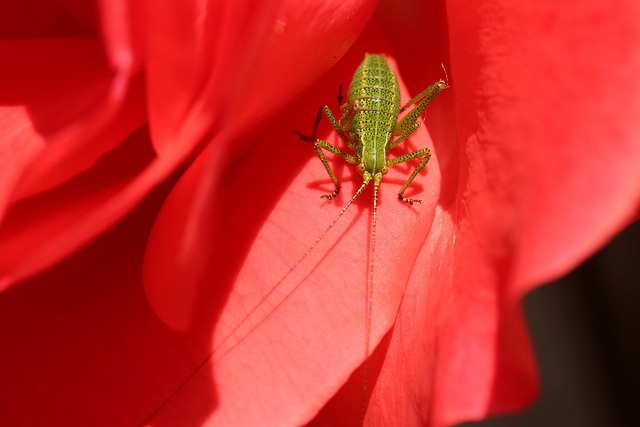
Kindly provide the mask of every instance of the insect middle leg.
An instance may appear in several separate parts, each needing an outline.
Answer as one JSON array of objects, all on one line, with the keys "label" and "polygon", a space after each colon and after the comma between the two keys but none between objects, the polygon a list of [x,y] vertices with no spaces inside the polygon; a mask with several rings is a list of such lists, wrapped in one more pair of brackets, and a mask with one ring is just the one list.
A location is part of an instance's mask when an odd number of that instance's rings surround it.
[{"label": "insect middle leg", "polygon": [[333,171],[332,170],[322,149],[326,150],[340,157],[349,163],[355,164],[356,160],[354,156],[345,152],[321,139],[317,139],[314,144],[314,148],[318,156],[322,162],[327,172],[335,186],[335,190],[329,194],[324,194],[320,197],[331,200],[336,197],[339,192],[341,187]]},{"label": "insect middle leg", "polygon": [[387,161],[387,166],[391,167],[414,159],[422,157],[422,159],[412,173],[408,179],[398,192],[398,196],[401,201],[408,204],[413,205],[413,203],[421,203],[420,199],[405,198],[403,194],[407,188],[417,175],[429,161],[431,154],[429,148],[424,148],[416,151],[393,158]]},{"label": "insect middle leg", "polygon": [[338,135],[349,147],[353,147],[352,142],[347,137],[333,114],[328,106],[324,105],[319,108],[313,128],[311,136],[307,136],[297,131],[292,131],[305,141],[314,142],[314,148],[318,156],[322,162],[328,174],[335,186],[335,190],[331,193],[320,196],[330,200],[336,197],[339,192],[341,187],[334,173],[331,168],[325,155],[323,149],[332,153],[352,164],[356,163],[355,156],[348,153],[323,140],[316,138],[317,130],[321,119],[323,115],[327,118]]}]

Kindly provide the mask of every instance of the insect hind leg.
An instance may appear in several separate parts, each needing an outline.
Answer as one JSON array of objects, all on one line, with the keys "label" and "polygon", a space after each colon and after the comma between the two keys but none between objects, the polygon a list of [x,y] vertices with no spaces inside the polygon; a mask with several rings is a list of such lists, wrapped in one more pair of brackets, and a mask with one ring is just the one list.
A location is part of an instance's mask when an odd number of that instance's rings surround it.
[{"label": "insect hind leg", "polygon": [[410,106],[416,103],[418,104],[412,109],[399,121],[397,123],[394,130],[394,135],[400,135],[400,138],[392,145],[394,146],[405,140],[408,136],[416,130],[418,126],[417,121],[418,117],[423,113],[431,101],[443,90],[447,88],[446,83],[442,80],[439,81],[431,85],[411,100],[401,108],[401,112],[405,110]]},{"label": "insect hind leg", "polygon": [[[446,83],[442,80],[431,85],[412,99],[400,109],[401,113],[412,105],[418,103],[395,125],[394,134],[400,136],[388,146],[390,150],[407,139],[421,124],[416,120],[425,110],[431,101],[443,90],[447,88]],[[408,198],[404,197],[404,192],[430,159],[430,151],[427,147],[392,159],[387,162],[387,166],[391,167],[417,158],[423,158],[398,193],[399,199],[403,202],[412,205],[415,203],[421,203],[421,200]]]}]

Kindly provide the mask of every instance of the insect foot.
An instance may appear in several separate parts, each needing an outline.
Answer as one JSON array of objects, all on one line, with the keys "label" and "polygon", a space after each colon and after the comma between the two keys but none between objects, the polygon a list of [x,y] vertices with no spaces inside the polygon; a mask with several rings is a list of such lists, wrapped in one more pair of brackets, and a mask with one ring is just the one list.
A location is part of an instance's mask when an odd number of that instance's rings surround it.
[{"label": "insect foot", "polygon": [[419,199],[405,198],[402,194],[398,194],[398,196],[399,200],[410,205],[412,205],[415,203],[421,203],[421,200]]},{"label": "insect foot", "polygon": [[321,198],[332,200],[339,194],[341,187],[338,186],[333,192],[329,194],[325,194],[321,195]]}]

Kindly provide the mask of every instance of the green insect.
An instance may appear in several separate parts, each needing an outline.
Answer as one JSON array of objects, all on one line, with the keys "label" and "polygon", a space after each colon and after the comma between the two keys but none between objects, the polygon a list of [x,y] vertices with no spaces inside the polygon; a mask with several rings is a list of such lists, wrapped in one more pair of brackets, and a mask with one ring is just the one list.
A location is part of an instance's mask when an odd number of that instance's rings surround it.
[{"label": "green insect", "polygon": [[[251,333],[255,327],[250,321],[257,313],[260,307],[275,294],[277,290],[319,244],[372,180],[374,185],[373,208],[373,219],[370,233],[369,260],[366,288],[366,324],[364,352],[363,403],[360,421],[362,425],[366,408],[368,369],[370,350],[371,315],[378,195],[379,185],[390,167],[416,159],[421,159],[417,166],[398,193],[398,197],[403,202],[411,205],[421,200],[403,197],[404,192],[430,159],[430,152],[428,147],[388,159],[390,150],[406,140],[419,126],[417,120],[429,104],[448,85],[442,79],[427,88],[400,108],[400,93],[397,77],[382,55],[367,54],[355,73],[349,88],[347,102],[340,105],[341,117],[338,122],[328,106],[320,106],[310,137],[294,131],[302,140],[313,142],[315,150],[335,186],[334,192],[320,196],[331,201],[340,192],[340,185],[323,152],[329,151],[355,166],[362,177],[362,183],[356,192],[324,230],[278,281],[254,304],[206,357],[187,379],[148,416],[147,421],[151,420],[193,376],[209,360],[219,361],[230,353],[232,349]],[[349,153],[323,140],[315,138],[322,115],[327,118],[338,135],[353,153]],[[280,302],[272,304],[265,316],[269,316],[299,285],[279,298]],[[398,120],[399,114],[413,106],[402,119]],[[249,324],[249,331],[242,330]]]},{"label": "green insect", "polygon": [[[322,162],[335,187],[334,192],[320,196],[331,201],[339,193],[341,186],[326,157],[324,151],[329,152],[356,166],[357,171],[362,177],[362,184],[336,217],[293,267],[294,269],[310,253],[372,180],[374,185],[373,216],[370,238],[369,269],[367,277],[366,292],[367,301],[366,310],[365,356],[363,386],[363,406],[361,416],[362,423],[366,406],[368,367],[368,360],[371,352],[370,345],[371,311],[375,253],[375,239],[377,218],[378,190],[383,177],[391,167],[416,159],[421,159],[417,166],[398,192],[398,197],[402,202],[412,205],[421,200],[404,197],[404,192],[430,159],[430,149],[424,148],[389,159],[389,151],[406,140],[419,126],[418,117],[423,113],[430,102],[447,86],[444,80],[440,80],[428,87],[400,108],[400,92],[397,78],[384,56],[372,54],[366,54],[364,59],[357,69],[351,82],[346,103],[340,105],[341,117],[338,122],[328,106],[324,105],[320,107],[310,136],[294,131],[302,140],[313,142],[315,151]],[[324,114],[340,138],[354,154],[349,153],[321,139],[316,138],[317,129]],[[416,105],[402,119],[398,120],[399,114],[413,105]]]},{"label": "green insect", "polygon": [[[411,205],[421,200],[407,198],[403,196],[406,189],[427,163],[430,157],[430,150],[425,148],[390,159],[388,159],[389,151],[407,139],[420,125],[417,120],[435,96],[447,87],[442,79],[427,88],[400,109],[400,94],[397,77],[382,55],[366,54],[365,58],[356,71],[349,88],[347,102],[339,107],[343,114],[338,122],[328,106],[321,106],[318,112],[311,136],[306,136],[297,131],[293,131],[303,140],[314,142],[314,148],[336,188],[333,192],[321,197],[331,200],[339,193],[341,187],[322,150],[326,150],[355,165],[363,180],[362,188],[366,187],[372,178],[374,182],[375,193],[389,167],[415,159],[423,158],[398,193],[400,200]],[[322,115],[325,115],[339,136],[355,154],[350,154],[320,139],[316,139],[316,134]],[[416,102],[418,104],[398,122],[398,115]],[[399,137],[392,142],[394,136]]]}]

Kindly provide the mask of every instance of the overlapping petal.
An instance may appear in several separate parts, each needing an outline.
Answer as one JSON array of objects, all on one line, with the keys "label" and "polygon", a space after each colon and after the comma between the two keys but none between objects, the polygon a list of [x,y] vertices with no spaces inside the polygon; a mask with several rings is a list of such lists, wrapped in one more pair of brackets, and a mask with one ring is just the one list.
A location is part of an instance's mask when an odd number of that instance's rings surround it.
[{"label": "overlapping petal", "polygon": [[[147,120],[141,79],[135,79],[134,61],[105,56],[100,39],[91,31],[97,26],[83,4],[69,3],[51,7],[51,15],[67,17],[59,22],[40,21],[42,11],[36,7],[28,17],[28,9],[9,8],[9,20],[34,19],[45,27],[34,26],[32,34],[10,33],[0,44],[3,75],[2,84],[2,161],[7,167],[2,169],[2,184],[0,188],[0,282],[3,289],[59,261],[103,231],[128,212],[161,178],[161,174],[136,180],[136,175],[147,168],[152,158],[147,139],[140,141],[139,134],[133,133]],[[122,148],[122,141],[134,141]],[[164,177],[171,168],[165,168]],[[132,25],[129,20],[122,25]]]},{"label": "overlapping petal", "polygon": [[[522,408],[537,394],[536,371],[520,303],[525,292],[575,265],[636,216],[640,189],[636,158],[640,158],[639,131],[633,120],[640,108],[640,88],[631,76],[639,71],[640,35],[635,24],[640,12],[637,7],[588,2],[577,8],[554,5],[491,3],[448,2],[446,11],[449,25],[450,71],[456,107],[456,151],[452,165],[444,166],[440,208],[409,282],[370,407],[371,421],[445,425]],[[610,37],[597,37],[593,25],[617,29]],[[608,64],[625,62],[628,66],[612,70]],[[442,140],[434,137],[437,149],[446,150]],[[395,389],[382,385],[397,384]]]},{"label": "overlapping petal", "polygon": [[[314,419],[316,425],[356,424],[361,413],[365,330],[365,293],[372,191],[366,191],[307,258],[296,264],[360,183],[355,171],[335,163],[344,190],[336,202],[322,202],[318,196],[332,186],[310,147],[290,133],[294,129],[308,131],[320,103],[334,104],[337,83],[346,86],[365,51],[388,54],[403,82],[403,99],[443,76],[438,62],[444,62],[452,86],[429,106],[425,124],[405,148],[432,147],[435,156],[410,190],[425,202],[412,208],[397,203],[396,192],[410,169],[398,167],[388,175],[381,189],[377,236],[371,341],[377,346],[369,364],[367,425],[444,425],[524,407],[536,395],[536,370],[519,304],[524,292],[578,263],[636,215],[640,190],[638,128],[634,123],[640,109],[638,7],[627,3],[608,6],[592,0],[574,8],[505,2],[384,3],[348,54],[374,8],[370,2],[192,2],[100,1],[97,13],[72,0],[51,7],[53,19],[19,27],[4,25],[2,92],[2,161],[0,195],[4,217],[0,234],[0,271],[6,287],[68,258],[63,264],[1,295],[2,400],[13,404],[3,409],[15,425],[42,424],[53,419],[61,424],[124,425],[297,425]],[[114,230],[74,256],[69,256],[130,212],[162,180],[203,149],[170,193],[165,187]],[[28,9],[14,6],[15,17],[29,15]],[[605,35],[590,30],[599,26],[609,29]],[[321,137],[334,138],[325,124]]]},{"label": "overlapping petal", "polygon": [[[531,34],[544,33],[544,25],[551,19],[569,19],[560,11],[536,10],[538,21],[505,5],[466,7],[449,4],[447,11],[416,5],[408,17],[389,6],[372,25],[384,28],[391,43],[390,53],[398,58],[400,74],[417,88],[447,40],[452,44],[450,62],[444,58],[450,73],[453,93],[444,106],[429,108],[429,124],[444,176],[438,210],[428,236],[381,216],[380,228],[390,227],[394,237],[379,235],[379,242],[389,250],[375,265],[395,280],[377,276],[377,292],[391,292],[406,283],[402,272],[412,270],[393,336],[374,361],[380,362],[382,371],[366,417],[369,422],[443,425],[524,407],[537,394],[535,366],[519,302],[526,289],[572,266],[633,217],[638,195],[633,158],[637,158],[633,126],[625,128],[625,137],[619,142],[626,157],[610,152],[617,171],[604,181],[624,179],[627,184],[614,194],[595,177],[592,157],[585,157],[582,120],[589,123],[608,109],[576,108],[588,104],[587,100],[563,110],[576,120],[569,126],[540,126],[539,122],[553,124],[556,116],[546,104],[562,105],[567,91],[586,94],[599,79],[585,74],[581,92],[556,79],[545,96],[531,103],[531,92],[545,94],[536,84],[540,71],[552,66],[547,59],[519,48]],[[366,266],[366,227],[358,222],[339,232],[342,239],[327,249],[319,249],[321,258],[295,270],[302,278],[288,277],[266,301],[262,299],[291,261],[289,241],[305,235],[301,242],[313,242],[313,233],[306,234],[313,220],[298,211],[303,192],[283,195],[258,231],[246,228],[257,221],[250,215],[224,214],[222,222],[232,236],[221,241],[230,247],[235,238],[256,239],[244,250],[249,255],[243,266],[227,264],[223,258],[211,264],[217,286],[235,280],[215,332],[213,367],[217,383],[230,401],[231,409],[222,405],[211,421],[256,420],[263,414],[275,415],[276,401],[285,400],[296,408],[309,406],[309,401],[296,400],[296,392],[311,398],[322,394],[322,386],[338,391],[348,373],[364,359],[353,356],[362,345],[362,327],[350,329],[358,315],[348,321],[340,314],[349,308],[358,312],[357,292],[351,296],[352,287],[365,284],[356,266]],[[336,395],[316,422],[357,421],[363,377],[357,373]],[[277,243],[281,238],[269,234],[270,222],[275,222],[287,248],[284,256],[269,246],[261,251],[262,239]],[[573,220],[542,212],[532,206],[562,206],[571,201]],[[371,326],[376,343],[390,326],[383,307],[374,305],[381,317]],[[574,219],[600,229],[585,240],[571,233]],[[618,208],[603,214],[594,203],[597,189],[605,200],[613,197]],[[398,245],[407,234],[423,244],[415,264],[413,251]],[[234,411],[233,403],[249,395],[255,403],[254,411]],[[531,249],[541,246],[546,258],[525,268]],[[256,170],[275,150],[263,149],[249,165]],[[615,126],[600,128],[602,143],[609,143],[606,132],[622,133]],[[632,115],[636,110],[635,97],[626,92],[623,97]],[[565,225],[563,232],[541,233],[546,224]],[[554,152],[559,137],[565,141],[556,158],[537,154]],[[317,366],[329,363],[334,369],[330,377]],[[588,16],[608,13],[587,7],[583,13]],[[427,37],[422,34],[425,21],[434,32]],[[187,386],[185,402],[197,399]],[[261,176],[244,169],[236,176]],[[315,229],[319,230],[332,219],[327,215]],[[416,51],[431,52],[417,61]],[[407,212],[393,212],[393,219],[401,218]],[[322,291],[333,296],[323,304]],[[557,33],[559,51],[566,49]],[[574,68],[584,65],[578,54]],[[583,179],[566,180],[571,173]],[[277,220],[283,208],[286,221]],[[208,294],[204,301],[220,301]],[[373,29],[362,37],[372,39]],[[632,31],[626,20],[621,27]],[[387,303],[394,300],[379,294]],[[303,386],[312,383],[313,392]]]},{"label": "overlapping petal", "polygon": [[[208,362],[198,373],[196,378],[206,378],[215,364],[215,386],[226,390],[212,419],[222,424],[248,424],[263,422],[265,410],[274,424],[284,422],[296,424],[314,414],[346,377],[363,352],[358,348],[345,348],[350,357],[349,364],[341,352],[333,352],[321,371],[314,373],[290,358],[303,361],[317,350],[316,346],[297,347],[295,334],[281,350],[291,355],[280,357],[274,351],[271,359],[256,357],[269,352],[264,347],[268,341],[258,346],[247,341],[238,352],[235,341],[242,341],[246,335],[269,339],[280,334],[280,326],[291,317],[278,318],[270,327],[261,328],[267,333],[256,335],[235,329],[236,324],[245,330],[265,317],[259,315],[247,323],[242,320],[248,305],[255,304],[286,270],[287,259],[282,258],[279,269],[270,259],[282,238],[282,229],[292,211],[278,209],[278,205],[295,204],[302,208],[291,196],[300,193],[299,187],[306,187],[309,176],[289,182],[303,163],[309,160],[308,146],[300,143],[291,132],[292,123],[305,123],[310,127],[316,105],[295,102],[285,111],[261,123],[280,104],[309,82],[309,76],[318,75],[339,57],[341,53],[360,32],[373,9],[371,4],[342,4],[326,13],[317,10],[313,20],[299,21],[307,6],[282,3],[282,8],[258,40],[268,40],[261,47],[264,51],[247,57],[250,64],[254,61],[256,65],[241,87],[237,87],[223,114],[230,121],[185,174],[170,195],[154,227],[146,257],[145,284],[150,300],[161,317],[173,327],[189,330],[202,347],[196,354],[199,359]],[[188,385],[158,413],[157,418],[168,423],[191,402],[201,381],[195,380]],[[300,391],[300,385],[308,382],[308,375],[324,377],[328,380],[318,386],[314,397]],[[263,372],[266,365],[272,373],[279,376],[258,387],[253,374]],[[236,406],[249,393],[258,393],[250,410]],[[247,147],[252,147],[250,151],[230,167],[228,157]],[[267,229],[261,225],[269,208],[279,212],[280,217],[270,217]],[[257,271],[252,271],[251,264],[260,258],[268,262]],[[330,18],[330,11],[351,16],[349,21]],[[267,250],[254,240],[259,229],[261,241],[272,247]],[[346,69],[345,82],[354,68],[352,62]],[[238,369],[238,365],[255,364],[254,369]],[[334,82],[328,82],[332,99],[336,87]],[[214,347],[217,351],[210,360],[204,360]],[[295,375],[285,369],[298,364]],[[228,351],[227,346],[233,347],[229,357],[219,355]],[[218,322],[215,337],[212,344],[212,330]],[[251,293],[245,297],[232,298],[245,292]],[[306,230],[312,235],[318,231],[310,227]],[[361,51],[354,60],[359,62],[363,56]],[[296,310],[303,311],[306,306],[298,304]],[[306,195],[316,201],[318,195]],[[397,305],[401,292],[394,297]],[[338,359],[342,366],[335,369]]]},{"label": "overlapping petal", "polygon": [[[190,295],[199,285],[198,280],[210,281],[209,257],[221,249],[209,232],[224,203],[236,203],[235,199],[222,200],[218,193],[223,185],[221,174],[231,161],[248,147],[255,145],[265,138],[266,132],[252,134],[252,138],[238,138],[260,125],[314,79],[336,62],[361,32],[375,5],[370,2],[324,3],[320,8],[313,2],[284,2],[261,6],[264,10],[253,10],[253,2],[247,2],[244,9],[235,4],[227,10],[216,2],[207,16],[217,17],[228,12],[230,18],[224,21],[224,31],[215,26],[208,31],[223,31],[214,38],[213,59],[203,65],[204,81],[195,88],[196,99],[189,102],[191,113],[186,119],[176,112],[172,116],[183,119],[169,126],[178,126],[186,132],[207,128],[201,135],[209,145],[174,191],[160,216],[149,246],[146,273],[149,294],[159,313],[170,324],[181,328],[189,319],[172,317],[165,310],[173,311],[172,307],[165,307],[165,288],[180,285],[182,295]],[[241,178],[241,188],[235,195],[241,202],[244,198],[243,193],[261,184],[267,177],[276,179],[279,172],[269,159],[279,150],[274,148],[273,154],[266,155],[263,163]],[[187,314],[190,310],[190,297],[178,298],[166,302]],[[183,73],[176,69],[169,78],[174,83],[164,85],[172,88]],[[158,133],[172,133],[164,120],[159,120]],[[163,95],[161,104],[167,109],[166,103]],[[161,66],[164,71],[172,67]]]}]

